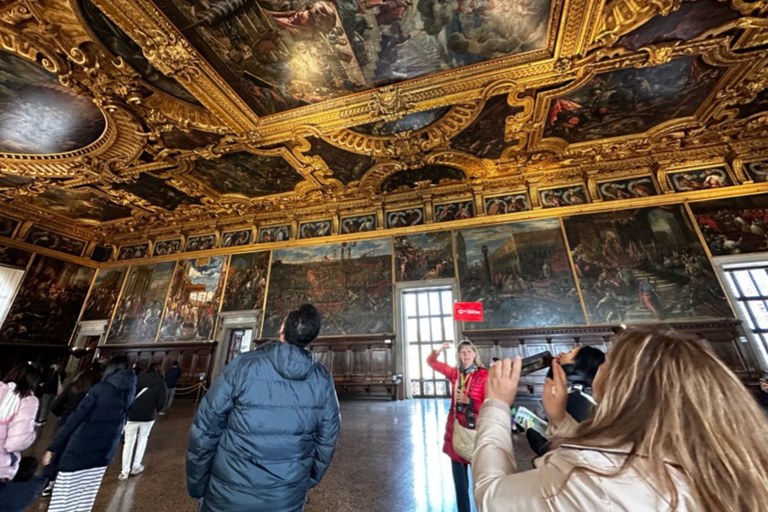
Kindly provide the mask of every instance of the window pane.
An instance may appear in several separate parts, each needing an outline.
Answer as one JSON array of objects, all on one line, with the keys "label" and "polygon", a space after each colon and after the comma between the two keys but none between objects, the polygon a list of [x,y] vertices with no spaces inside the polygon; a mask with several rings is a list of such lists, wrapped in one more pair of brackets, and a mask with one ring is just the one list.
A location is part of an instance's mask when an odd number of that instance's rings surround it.
[{"label": "window pane", "polygon": [[442,331],[443,324],[440,317],[431,319],[431,325],[433,336],[433,341],[444,341],[445,337]]},{"label": "window pane", "polygon": [[418,312],[419,316],[425,316],[429,314],[429,309],[428,294],[425,292],[418,294]]},{"label": "window pane", "polygon": [[420,381],[418,380],[412,380],[411,383],[411,391],[414,396],[420,396],[421,394]]},{"label": "window pane", "polygon": [[409,346],[408,351],[409,351],[408,355],[409,363],[408,367],[409,369],[409,378],[414,379],[421,379],[420,368],[420,354],[419,345],[414,344]]},{"label": "window pane", "polygon": [[744,301],[737,301],[738,316],[746,321],[750,329],[750,330],[754,330],[755,326],[752,320],[751,316],[748,312]]},{"label": "window pane", "polygon": [[446,290],[441,293],[442,302],[443,314],[452,314],[452,290]]},{"label": "window pane", "polygon": [[429,293],[430,303],[430,315],[440,315],[440,292],[435,291]]},{"label": "window pane", "polygon": [[757,329],[768,329],[768,311],[763,301],[749,301],[748,304],[750,310],[754,316],[757,323]]},{"label": "window pane", "polygon": [[750,279],[749,271],[743,270],[745,271],[739,271],[733,272],[733,275],[736,280],[741,291],[743,295],[741,296],[753,296],[757,295],[757,290],[751,278]]},{"label": "window pane", "polygon": [[420,327],[420,331],[419,335],[420,341],[433,341],[430,332],[430,323],[429,318],[420,318],[419,321]]},{"label": "window pane", "polygon": [[425,381],[424,384],[424,395],[427,396],[434,396],[435,394],[435,383],[430,381]]},{"label": "window pane", "polygon": [[436,387],[436,394],[439,396],[446,396],[448,395],[447,386],[447,381],[439,381],[435,383]]},{"label": "window pane", "polygon": [[766,274],[766,269],[762,268],[761,269],[753,270],[750,272],[754,280],[757,284],[759,289],[759,293],[763,296],[768,296],[768,274]]},{"label": "window pane", "polygon": [[443,324],[446,340],[451,341],[455,341],[454,323],[453,322],[452,317],[443,317]]},{"label": "window pane", "polygon": [[418,323],[417,319],[413,318],[409,318],[406,323],[406,342],[413,342],[418,341]]},{"label": "window pane", "polygon": [[405,293],[404,296],[405,303],[404,306],[404,310],[407,317],[416,316],[416,298],[415,294],[411,293]]}]

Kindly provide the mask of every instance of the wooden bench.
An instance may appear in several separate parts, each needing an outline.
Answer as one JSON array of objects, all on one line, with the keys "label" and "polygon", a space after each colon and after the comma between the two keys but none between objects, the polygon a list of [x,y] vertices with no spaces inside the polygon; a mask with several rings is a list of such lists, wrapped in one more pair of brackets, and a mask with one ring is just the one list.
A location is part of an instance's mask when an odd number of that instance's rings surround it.
[{"label": "wooden bench", "polygon": [[[402,374],[396,375],[378,375],[356,376],[338,376],[334,377],[334,383],[338,394],[344,396],[351,396],[361,398],[388,398],[394,401],[398,399],[402,382]],[[355,390],[362,390],[365,394],[355,393]],[[374,392],[378,389],[382,389],[379,393]]]}]

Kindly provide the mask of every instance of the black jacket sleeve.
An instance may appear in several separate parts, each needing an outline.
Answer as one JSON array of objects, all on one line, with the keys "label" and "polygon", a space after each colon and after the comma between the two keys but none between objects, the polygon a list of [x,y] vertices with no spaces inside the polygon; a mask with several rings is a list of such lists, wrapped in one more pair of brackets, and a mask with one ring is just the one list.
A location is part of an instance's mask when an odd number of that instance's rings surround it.
[{"label": "black jacket sleeve", "polygon": [[92,389],[80,403],[75,411],[69,416],[64,424],[48,447],[48,451],[57,453],[65,449],[70,438],[79,425],[87,418],[91,410],[96,404],[98,396],[102,388],[98,385]]}]

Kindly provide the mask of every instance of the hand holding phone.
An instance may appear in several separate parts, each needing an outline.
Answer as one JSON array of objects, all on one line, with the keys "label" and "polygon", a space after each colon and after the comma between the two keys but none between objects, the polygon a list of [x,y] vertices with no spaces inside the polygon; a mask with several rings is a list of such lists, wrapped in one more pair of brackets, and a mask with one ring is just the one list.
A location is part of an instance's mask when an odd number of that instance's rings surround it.
[{"label": "hand holding phone", "polygon": [[551,366],[553,359],[552,355],[549,351],[545,351],[525,358],[522,361],[521,375],[525,375]]}]

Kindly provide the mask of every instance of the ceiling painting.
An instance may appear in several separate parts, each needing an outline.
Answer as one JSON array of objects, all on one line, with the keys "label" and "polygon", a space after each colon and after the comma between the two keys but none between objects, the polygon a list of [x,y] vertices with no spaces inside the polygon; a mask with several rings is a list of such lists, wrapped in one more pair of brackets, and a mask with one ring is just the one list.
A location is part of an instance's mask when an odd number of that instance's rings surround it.
[{"label": "ceiling painting", "polygon": [[420,183],[428,182],[429,184],[436,185],[444,181],[449,181],[458,182],[463,181],[465,177],[464,172],[458,169],[450,167],[438,165],[432,165],[420,169],[399,171],[385,179],[381,186],[382,192],[393,192],[402,189],[409,189],[414,188]]},{"label": "ceiling painting", "polygon": [[312,137],[306,139],[310,142],[311,148],[304,153],[309,156],[319,156],[324,160],[333,173],[332,177],[337,179],[346,185],[353,181],[357,181],[361,179],[364,173],[373,165],[374,161],[371,157],[350,152],[339,148],[331,144],[320,138]]},{"label": "ceiling painting", "polygon": [[290,192],[304,179],[284,158],[257,155],[247,152],[239,152],[214,160],[199,160],[189,175],[203,183],[220,194],[235,194],[250,197],[257,197]]},{"label": "ceiling painting", "polygon": [[88,97],[78,95],[60,84],[55,74],[48,72],[43,66],[0,50],[0,153],[51,154],[69,152],[86,146],[96,141],[106,129],[104,116]]},{"label": "ceiling painting", "polygon": [[503,151],[508,144],[505,140],[505,128],[507,117],[523,111],[522,107],[513,107],[509,105],[506,94],[492,97],[486,102],[477,118],[465,129],[451,140],[451,148],[471,154],[479,158],[499,159]]},{"label": "ceiling painting", "polygon": [[422,112],[414,113],[393,121],[379,121],[357,126],[350,129],[356,132],[368,135],[379,136],[389,136],[406,131],[414,131],[422,129],[437,121],[450,110],[450,107],[442,107]]},{"label": "ceiling painting", "polygon": [[32,204],[64,216],[81,221],[91,221],[106,222],[131,216],[131,208],[116,204],[105,196],[88,189],[64,189],[56,187],[47,190],[31,200]]},{"label": "ceiling painting", "polygon": [[200,203],[199,199],[190,196],[167,184],[165,180],[155,177],[145,173],[139,176],[135,181],[131,182],[115,184],[114,188],[128,192],[154,205],[169,211],[173,211],[180,206],[185,205],[192,205]]},{"label": "ceiling painting", "polygon": [[168,148],[187,150],[192,150],[196,148],[203,147],[218,143],[222,137],[216,134],[199,130],[190,129],[185,131],[174,127],[175,128],[161,134],[161,139],[164,145]]}]

